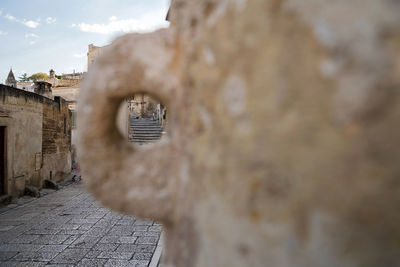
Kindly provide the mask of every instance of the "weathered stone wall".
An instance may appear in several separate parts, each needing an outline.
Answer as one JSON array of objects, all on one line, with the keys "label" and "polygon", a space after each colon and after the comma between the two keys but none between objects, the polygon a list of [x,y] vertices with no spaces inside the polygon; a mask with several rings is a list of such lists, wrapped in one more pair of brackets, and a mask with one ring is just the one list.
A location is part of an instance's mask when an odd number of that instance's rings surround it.
[{"label": "weathered stone wall", "polygon": [[71,113],[68,108],[68,103],[63,99],[59,97],[55,97],[54,101],[46,101],[43,105],[43,128],[42,149],[43,157],[42,178],[47,179],[51,179],[58,181],[67,173],[71,170]]},{"label": "weathered stone wall", "polygon": [[153,114],[156,114],[157,112],[159,102],[150,96],[146,94],[135,94],[133,99],[129,100],[129,104],[128,106],[129,112],[131,117],[146,118],[151,118]]},{"label": "weathered stone wall", "polygon": [[7,192],[11,195],[21,195],[24,191],[25,185],[31,185],[40,186],[40,169],[36,169],[36,160],[35,155],[39,154],[41,160],[42,140],[42,110],[44,98],[36,94],[2,85],[0,85],[0,109],[1,113],[0,122],[0,126],[6,126],[7,152]]},{"label": "weathered stone wall", "polygon": [[[68,139],[64,137],[60,138],[53,131],[53,136],[47,135],[43,136],[44,121],[44,117],[48,118],[52,117],[54,123],[59,120],[61,115],[55,116],[48,114],[64,114],[69,111],[65,109],[66,104],[62,100],[55,102],[37,94],[6,86],[0,84],[0,126],[6,126],[7,153],[6,180],[6,193],[15,196],[23,194],[26,185],[32,185],[38,187],[42,186],[43,179],[48,177],[43,176],[43,167],[49,166],[48,159],[49,155],[56,155],[58,158],[57,166],[64,166],[56,170],[63,169],[66,173],[70,167],[70,160],[67,155]],[[63,143],[55,149],[45,149],[47,157],[43,156],[43,140],[54,137],[58,138],[56,144]],[[60,126],[58,121],[58,128],[50,128],[58,131]]]},{"label": "weathered stone wall", "polygon": [[81,83],[82,79],[60,79],[54,78],[49,81],[51,82],[53,87],[66,87],[79,88]]},{"label": "weathered stone wall", "polygon": [[89,70],[91,66],[94,62],[97,57],[101,54],[105,47],[107,47],[108,46],[100,47],[96,46],[92,44],[91,43],[88,47],[88,51],[87,55],[88,61],[87,63],[88,69]]},{"label": "weathered stone wall", "polygon": [[[80,157],[84,177],[89,189],[106,205],[122,212],[163,221],[166,234],[165,266],[187,267],[224,266],[330,266],[400,266],[400,216],[398,210],[400,203],[400,127],[398,122],[400,113],[400,2],[368,0],[339,1],[325,0],[173,0],[170,12],[171,28],[148,34],[130,34],[117,39],[93,65],[82,91],[78,122]],[[120,103],[131,94],[143,92],[154,95],[168,106],[169,114],[169,130],[165,139],[149,148],[138,148],[124,143],[120,135],[115,134],[115,115]]]}]

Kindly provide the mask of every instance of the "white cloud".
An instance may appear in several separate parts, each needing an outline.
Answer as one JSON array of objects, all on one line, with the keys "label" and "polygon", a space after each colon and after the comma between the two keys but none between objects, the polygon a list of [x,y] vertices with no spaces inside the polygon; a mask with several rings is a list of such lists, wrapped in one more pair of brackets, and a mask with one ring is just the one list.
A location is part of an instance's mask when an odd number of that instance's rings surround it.
[{"label": "white cloud", "polygon": [[8,33],[9,32],[5,32],[0,30],[0,36],[3,35],[7,35]]},{"label": "white cloud", "polygon": [[12,21],[19,21],[16,19],[17,18],[9,14],[6,14],[4,17],[9,20]]},{"label": "white cloud", "polygon": [[32,21],[30,20],[28,21],[24,21],[21,23],[30,28],[37,28],[40,24],[40,23],[36,21]]},{"label": "white cloud", "polygon": [[81,31],[102,34],[110,34],[118,32],[126,33],[129,32],[145,32],[154,30],[158,28],[165,27],[169,24],[159,19],[159,18],[164,16],[157,17],[158,14],[152,14],[139,19],[118,19],[114,16],[110,17],[108,23],[99,24],[95,24],[81,23],[77,25],[73,24],[72,27],[78,26]]},{"label": "white cloud", "polygon": [[27,33],[29,34],[25,34],[25,38],[39,38],[39,36],[35,34],[31,33]]},{"label": "white cloud", "polygon": [[46,23],[49,24],[55,23],[56,22],[56,18],[48,17],[46,19]]},{"label": "white cloud", "polygon": [[79,54],[74,54],[73,56],[76,58],[82,58],[86,56],[86,53],[81,53]]},{"label": "white cloud", "polygon": [[30,28],[36,28],[40,25],[39,21],[41,20],[39,19],[35,20],[37,21],[29,20],[20,20],[13,16],[9,14],[6,14],[4,17],[9,20],[11,21],[20,23]]},{"label": "white cloud", "polygon": [[36,41],[30,41],[29,44],[32,45],[36,44]]}]

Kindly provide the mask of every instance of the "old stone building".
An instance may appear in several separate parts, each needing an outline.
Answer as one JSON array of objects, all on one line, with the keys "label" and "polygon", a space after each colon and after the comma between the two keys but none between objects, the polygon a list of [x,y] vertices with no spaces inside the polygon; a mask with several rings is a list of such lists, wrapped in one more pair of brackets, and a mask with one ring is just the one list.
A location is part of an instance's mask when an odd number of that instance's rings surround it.
[{"label": "old stone building", "polygon": [[48,98],[53,99],[53,96],[51,88],[51,83],[44,81],[38,81],[34,82],[34,93],[44,96]]},{"label": "old stone building", "polygon": [[32,92],[34,91],[35,86],[34,82],[28,81],[30,82],[17,82],[16,84],[18,89],[20,89]]},{"label": "old stone building", "polygon": [[55,72],[52,68],[50,71],[50,81],[53,95],[56,96],[62,97],[67,103],[72,115],[71,114],[72,134],[71,132],[72,140],[72,145],[76,144],[74,140],[75,133],[75,128],[76,114],[75,110],[81,84],[84,77],[86,73],[82,72],[78,73],[74,72],[70,74],[61,74],[58,79]]},{"label": "old stone building", "polygon": [[158,111],[160,103],[146,94],[136,94],[128,100],[128,107],[130,114],[131,117],[138,118],[153,118],[159,115]]},{"label": "old stone building", "polygon": [[71,170],[71,114],[68,109],[68,105],[66,101],[58,96],[53,99],[34,93],[0,84],[0,195],[19,196],[23,194],[26,186],[33,186],[41,188],[45,179],[56,181],[60,179]]},{"label": "old stone building", "polygon": [[91,66],[94,62],[97,57],[101,55],[102,52],[106,46],[101,47],[93,45],[94,44],[89,44],[88,49],[87,58],[87,62],[88,70],[89,70]]}]

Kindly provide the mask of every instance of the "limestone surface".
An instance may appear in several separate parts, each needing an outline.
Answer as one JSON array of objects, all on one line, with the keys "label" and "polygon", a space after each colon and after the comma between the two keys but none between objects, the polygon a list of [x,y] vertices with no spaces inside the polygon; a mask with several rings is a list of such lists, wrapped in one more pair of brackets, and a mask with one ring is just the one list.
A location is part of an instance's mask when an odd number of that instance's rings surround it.
[{"label": "limestone surface", "polygon": [[[90,191],[104,204],[116,210],[164,222],[166,233],[166,250],[164,254],[164,266],[184,267],[191,266],[400,266],[400,164],[400,128],[398,121],[400,114],[400,3],[396,1],[355,0],[349,1],[315,0],[173,0],[170,12],[171,28],[147,34],[130,34],[116,40],[93,64],[84,85],[78,110],[79,153],[84,177]],[[127,144],[115,127],[115,118],[120,102],[136,93],[147,93],[161,101],[169,110],[167,138],[152,146],[143,148]]]}]

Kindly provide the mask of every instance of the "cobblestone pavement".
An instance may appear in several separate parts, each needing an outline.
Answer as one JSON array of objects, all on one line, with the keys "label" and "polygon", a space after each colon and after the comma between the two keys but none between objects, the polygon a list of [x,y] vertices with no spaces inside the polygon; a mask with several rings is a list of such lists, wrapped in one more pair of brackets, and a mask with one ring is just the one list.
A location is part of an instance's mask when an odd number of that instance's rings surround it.
[{"label": "cobblestone pavement", "polygon": [[59,190],[37,199],[21,199],[19,205],[15,204],[0,209],[0,266],[142,266],[149,266],[152,257],[160,237],[161,225],[151,221],[143,221],[130,216],[117,214],[102,206],[87,193],[81,183],[74,183]]}]

